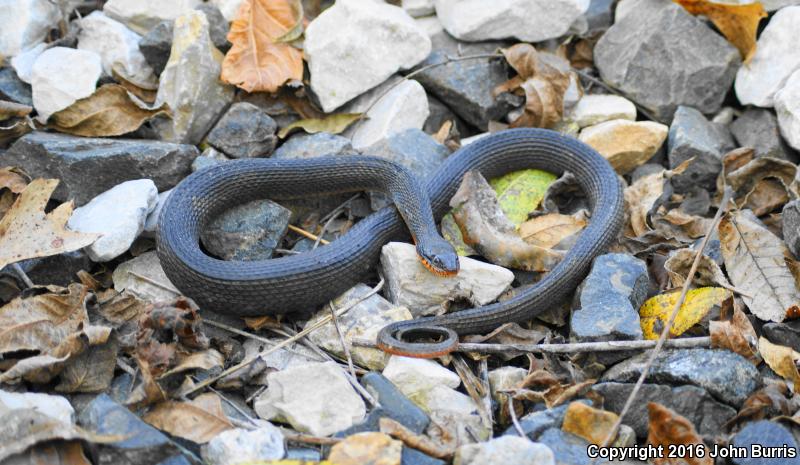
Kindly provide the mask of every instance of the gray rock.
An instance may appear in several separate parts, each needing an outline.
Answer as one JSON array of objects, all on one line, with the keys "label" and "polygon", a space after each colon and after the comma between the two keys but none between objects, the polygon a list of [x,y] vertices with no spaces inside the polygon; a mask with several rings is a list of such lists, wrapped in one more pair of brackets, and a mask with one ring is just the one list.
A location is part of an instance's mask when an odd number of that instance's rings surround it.
[{"label": "gray rock", "polygon": [[213,220],[201,234],[201,240],[204,246],[213,254],[225,260],[237,260],[241,261],[262,260],[271,258],[274,250],[287,232],[291,211],[274,202],[265,199],[254,201],[237,206],[225,212]]},{"label": "gray rock", "polygon": [[532,442],[517,436],[503,436],[483,443],[461,445],[456,451],[453,461],[454,465],[482,465],[490,463],[509,465],[526,465],[530,464],[545,465],[555,465],[554,453],[548,447],[542,444]]},{"label": "gray rock", "polygon": [[[504,60],[494,60],[481,59],[454,62],[424,71],[414,77],[430,93],[437,97],[468,123],[483,131],[487,131],[489,121],[500,120],[513,108],[522,104],[522,100],[508,94],[502,94],[495,99],[492,95],[492,91],[508,79],[508,71]],[[420,66],[441,62],[449,56],[467,55],[493,53],[499,48],[505,46],[505,42],[484,42],[477,44],[459,42],[444,31],[431,37],[433,48],[432,52]]]},{"label": "gray rock", "polygon": [[[37,284],[47,285],[52,284],[65,287],[71,283],[76,281],[76,273],[81,270],[89,270],[91,266],[90,258],[81,250],[51,256],[26,260],[18,263],[32,281]],[[8,267],[3,269],[3,272],[8,272],[14,275]]]},{"label": "gray rock", "polygon": [[173,28],[173,21],[162,21],[146,33],[139,41],[139,48],[148,63],[157,75],[161,74],[165,67],[169,58],[172,44]]},{"label": "gray rock", "polygon": [[[733,463],[737,465],[795,465],[800,464],[800,459],[797,455],[797,449],[798,445],[792,432],[782,425],[776,422],[762,420],[748,424],[735,435],[732,441],[732,446],[745,448],[748,456],[740,458],[732,458]],[[765,453],[763,457],[754,457],[754,448],[758,448]],[[787,448],[794,451],[795,456],[790,458],[785,455]],[[779,451],[783,451],[784,455],[773,455]],[[768,448],[779,448],[772,451]],[[774,453],[767,455],[768,452]]]},{"label": "gray rock", "polygon": [[[569,404],[566,403],[557,407],[531,412],[520,419],[520,425],[523,431],[530,440],[537,441],[544,432],[552,428],[560,429]],[[514,427],[510,427],[502,434],[507,435],[517,435],[519,434]]]},{"label": "gray rock", "polygon": [[22,81],[17,75],[13,68],[9,66],[0,68],[0,96],[11,101],[29,106],[33,106],[32,93],[30,85]]},{"label": "gray rock", "polygon": [[696,186],[709,190],[715,190],[717,176],[722,168],[721,157],[736,146],[726,127],[709,121],[696,109],[685,106],[680,106],[675,113],[668,137],[668,155],[670,168],[674,168],[693,156],[694,160],[683,173],[672,178],[672,184],[677,192],[685,192]]},{"label": "gray rock", "polygon": [[[703,388],[718,400],[735,407],[739,407],[749,395],[761,385],[762,379],[756,368],[742,356],[726,350],[702,349],[678,349],[664,351],[657,356],[647,378],[650,382],[659,384],[682,385],[689,384]],[[606,372],[601,378],[602,382],[613,381],[627,383],[636,381],[650,355],[648,351],[617,364]]]},{"label": "gray rock", "polygon": [[431,457],[415,449],[408,447],[403,447],[401,461],[401,465],[447,465],[444,461]]},{"label": "gray rock", "polygon": [[212,147],[209,147],[203,151],[201,155],[194,159],[191,168],[192,172],[230,160],[231,159],[226,156]]},{"label": "gray rock", "polygon": [[800,321],[796,320],[779,323],[770,322],[762,326],[762,330],[765,336],[769,341],[779,345],[788,346],[797,351],[800,351]]},{"label": "gray rock", "polygon": [[278,460],[284,457],[285,453],[283,435],[279,429],[268,422],[260,421],[257,429],[250,430],[238,428],[225,431],[214,437],[203,449],[203,458],[211,465],[228,465],[236,463]]},{"label": "gray rock", "polygon": [[746,147],[753,147],[756,151],[756,157],[772,157],[797,162],[798,158],[797,153],[785,142],[781,136],[777,118],[773,112],[768,109],[756,108],[749,108],[728,127],[735,138],[739,146]]},{"label": "gray rock", "polygon": [[793,200],[785,205],[782,212],[782,225],[784,240],[788,247],[795,257],[800,257],[800,200]]},{"label": "gray rock", "polygon": [[589,444],[585,439],[563,431],[559,428],[552,428],[547,430],[539,437],[538,441],[550,448],[555,458],[556,465],[589,465],[595,461],[587,455],[587,450]]},{"label": "gray rock", "polygon": [[190,172],[191,163],[199,152],[195,146],[148,140],[93,138],[86,138],[35,131],[19,139],[5,154],[4,163],[22,168],[33,177],[56,178],[61,180],[53,195],[54,199],[64,201],[73,198],[77,205],[83,205],[97,195],[127,180],[150,178],[161,192],[173,187]]},{"label": "gray rock", "polygon": [[631,183],[635,182],[643,177],[663,171],[665,169],[662,165],[655,163],[647,163],[636,168],[631,174]]},{"label": "gray rock", "polygon": [[162,210],[171,193],[172,189],[165,191],[158,194],[156,206],[154,208],[147,216],[142,234],[143,237],[154,238],[157,231],[159,218]]},{"label": "gray rock", "polygon": [[639,308],[646,298],[649,285],[649,278],[645,262],[627,254],[606,254],[596,258],[589,274],[580,287],[577,307],[572,313],[570,326],[571,330],[570,339],[577,342],[590,342],[616,340],[638,340],[643,338],[638,312]]},{"label": "gray rock", "polygon": [[429,134],[435,134],[446,121],[452,121],[461,136],[465,136],[470,134],[465,122],[440,100],[432,95],[428,95],[428,101],[429,115],[423,127],[423,131]]},{"label": "gray rock", "polygon": [[347,138],[329,133],[321,132],[322,133],[311,134],[299,133],[291,137],[273,152],[272,158],[313,158],[323,156],[346,155],[358,155]]},{"label": "gray rock", "polygon": [[230,25],[223,15],[218,7],[209,3],[203,3],[194,8],[203,12],[208,20],[210,28],[210,37],[214,46],[224,53],[230,49],[231,44],[227,39],[227,35],[230,29]]},{"label": "gray rock", "polygon": [[229,157],[236,158],[268,157],[273,151],[277,143],[277,137],[275,133],[278,124],[265,112],[255,105],[244,102],[239,102],[232,105],[217,123],[207,136],[207,140],[209,144]]},{"label": "gray rock", "polygon": [[705,113],[714,113],[719,109],[727,92],[730,88],[741,61],[739,52],[720,35],[711,30],[702,20],[691,15],[680,5],[658,0],[650,0],[637,3],[635,8],[611,26],[598,42],[594,50],[595,62],[603,79],[652,112],[656,118],[668,122],[679,105],[690,105]]},{"label": "gray rock", "polygon": [[[726,422],[736,415],[736,410],[713,399],[704,389],[690,385],[674,387],[665,385],[644,383],[636,400],[625,418],[625,423],[632,427],[638,437],[646,439],[648,432],[648,417],[647,402],[654,402],[660,403],[686,418],[693,423],[701,435],[713,435],[718,433]],[[611,382],[595,384],[591,389],[604,398],[603,406],[605,410],[619,413],[636,383],[621,383]]]},{"label": "gray rock", "polygon": [[613,25],[615,0],[591,0],[588,10],[583,14],[587,24],[587,29],[586,34],[590,35],[594,33],[606,30]]}]

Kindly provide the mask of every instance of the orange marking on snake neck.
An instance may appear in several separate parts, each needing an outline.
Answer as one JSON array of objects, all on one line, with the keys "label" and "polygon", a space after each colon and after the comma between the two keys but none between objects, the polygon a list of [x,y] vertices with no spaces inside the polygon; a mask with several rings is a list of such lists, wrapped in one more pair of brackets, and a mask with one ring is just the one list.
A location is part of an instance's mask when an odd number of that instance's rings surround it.
[{"label": "orange marking on snake neck", "polygon": [[435,268],[422,256],[418,255],[420,262],[432,273],[438,276],[443,277],[452,277],[457,275],[458,271],[445,271],[439,270]]}]

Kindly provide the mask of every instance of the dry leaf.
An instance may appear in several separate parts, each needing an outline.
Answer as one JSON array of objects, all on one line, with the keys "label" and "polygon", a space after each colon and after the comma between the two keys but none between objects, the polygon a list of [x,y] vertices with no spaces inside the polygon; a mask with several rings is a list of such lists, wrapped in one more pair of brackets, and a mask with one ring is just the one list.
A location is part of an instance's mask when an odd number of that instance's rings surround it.
[{"label": "dry leaf", "polygon": [[790,393],[785,383],[776,379],[772,382],[768,382],[766,386],[752,394],[746,399],[737,415],[726,423],[723,427],[727,429],[739,423],[759,420],[771,418],[777,416],[789,416],[793,410],[790,401],[785,397]]},{"label": "dry leaf", "polygon": [[314,134],[314,133],[325,132],[335,134],[339,134],[349,127],[353,123],[361,118],[362,113],[340,113],[325,116],[321,118],[312,118],[295,121],[283,128],[278,133],[278,137],[284,138],[295,130],[301,129],[307,133]]},{"label": "dry leaf", "polygon": [[702,15],[708,17],[726,38],[730,42],[738,49],[745,63],[749,62],[756,50],[756,38],[759,21],[768,16],[760,1],[748,4],[729,4],[714,2],[707,0],[673,0],[682,6],[692,15]]},{"label": "dry leaf", "polygon": [[[540,369],[528,374],[521,384],[521,388],[506,391],[516,400],[522,400],[534,402],[544,402],[547,408],[553,408],[577,397],[584,396],[589,390],[596,380],[592,379],[573,384],[569,383],[563,384],[551,373],[545,370]],[[542,389],[538,390],[527,389],[530,387],[537,387]]]},{"label": "dry leaf", "polygon": [[223,411],[221,400],[216,393],[205,393],[188,402],[179,402],[169,401],[158,404],[143,417],[144,421],[157,428],[168,433],[203,445],[220,433],[234,427]]},{"label": "dry leaf", "polygon": [[77,441],[53,441],[45,443],[37,444],[22,453],[13,456],[3,461],[3,465],[92,465],[85,455],[81,443]]},{"label": "dry leaf", "polygon": [[791,255],[785,243],[762,225],[750,212],[745,210],[727,213],[719,224],[719,234],[721,249],[727,272],[734,286],[749,295],[741,296],[751,312],[763,320],[780,322],[792,315],[797,315],[800,310],[800,295],[796,286],[794,277],[784,260]]},{"label": "dry leaf", "polygon": [[[660,404],[653,402],[648,403],[649,422],[647,443],[657,447],[662,445],[664,450],[668,451],[670,445],[696,446],[705,448],[705,444],[693,425],[689,420]],[[663,458],[654,458],[653,462],[657,465],[677,465],[686,463],[690,465],[713,465],[714,461],[707,453],[700,457],[696,453],[681,455],[681,457],[670,458],[669,454],[665,453]]]},{"label": "dry leaf", "polygon": [[[671,288],[681,288],[684,284],[685,278],[689,273],[696,255],[696,251],[688,248],[683,248],[672,253],[663,265],[669,276]],[[693,279],[693,285],[697,287],[715,286],[719,286],[729,289],[732,287],[716,262],[706,255],[701,255],[700,260]]]},{"label": "dry leaf", "polygon": [[574,401],[568,407],[562,425],[562,430],[566,432],[574,434],[585,439],[591,444],[601,445],[611,431],[619,416],[615,413],[593,408],[581,402]]},{"label": "dry leaf", "polygon": [[99,235],[73,232],[64,228],[72,213],[73,207],[72,201],[62,204],[48,214],[44,212],[48,200],[58,184],[58,180],[37,179],[31,182],[19,196],[0,222],[0,269],[11,263],[27,259],[60,254],[80,249],[93,243]]},{"label": "dry leaf", "polygon": [[105,137],[122,135],[135,131],[146,121],[158,115],[168,113],[165,105],[155,108],[151,108],[130,94],[126,88],[117,84],[106,84],[99,88],[90,96],[77,101],[65,109],[53,114],[49,119],[50,127],[57,131],[69,134],[87,137]]},{"label": "dry leaf", "polygon": [[[688,291],[686,297],[670,330],[670,336],[679,336],[696,324],[700,322],[711,309],[730,296],[730,291],[722,288],[705,287]],[[655,296],[647,300],[639,310],[641,325],[645,339],[653,340],[658,339],[670,316],[682,292],[677,291]]]},{"label": "dry leaf", "polygon": [[720,320],[709,321],[709,330],[712,348],[725,348],[743,356],[756,366],[762,361],[757,349],[757,335],[750,321],[740,307],[739,300],[732,298],[724,300],[720,313]]},{"label": "dry leaf", "polygon": [[280,42],[293,33],[298,23],[302,21],[302,7],[298,6],[300,0],[244,0],[241,4],[227,36],[232,45],[225,57],[222,65],[221,80],[241,88],[248,92],[276,92],[281,85],[290,80],[302,80],[303,74],[302,52],[286,43]]},{"label": "dry leaf", "polygon": [[758,342],[758,349],[766,364],[775,372],[791,384],[794,392],[800,392],[800,373],[797,368],[796,362],[800,359],[800,354],[789,347],[775,344],[772,343],[762,336]]},{"label": "dry leaf", "polygon": [[537,246],[547,248],[553,248],[569,238],[575,235],[585,227],[587,223],[585,211],[582,210],[574,215],[566,215],[555,213],[546,214],[527,221],[520,226],[519,233],[524,241]]},{"label": "dry leaf", "polygon": [[686,161],[672,170],[666,170],[642,177],[624,190],[625,207],[628,214],[625,229],[625,236],[632,238],[642,237],[654,231],[649,219],[667,199],[671,192],[667,187],[671,177],[681,173],[688,167],[690,162]]},{"label": "dry leaf", "polygon": [[[741,208],[747,208],[752,210],[756,216],[761,216],[780,207],[789,200],[798,197],[797,187],[795,180],[797,173],[797,167],[789,161],[766,157],[751,159],[745,164],[734,169],[728,168],[724,175],[725,179],[734,191],[737,205]],[[744,161],[740,157],[737,161]]]},{"label": "dry leaf", "polygon": [[72,393],[89,393],[102,392],[108,389],[113,379],[116,366],[117,348],[117,343],[110,341],[85,351],[76,357],[71,357],[60,374],[60,382],[54,389],[59,392]]},{"label": "dry leaf", "polygon": [[34,129],[34,124],[31,119],[26,118],[24,119],[16,118],[3,122],[0,126],[0,148],[4,148],[7,147],[16,140]]},{"label": "dry leaf", "polygon": [[0,100],[0,121],[6,120],[11,118],[24,117],[32,112],[33,108],[29,106],[20,104],[13,102],[2,100]]},{"label": "dry leaf", "polygon": [[0,190],[8,188],[11,193],[18,194],[22,192],[28,184],[29,180],[26,174],[22,171],[16,168],[10,167],[3,168],[0,168]]}]

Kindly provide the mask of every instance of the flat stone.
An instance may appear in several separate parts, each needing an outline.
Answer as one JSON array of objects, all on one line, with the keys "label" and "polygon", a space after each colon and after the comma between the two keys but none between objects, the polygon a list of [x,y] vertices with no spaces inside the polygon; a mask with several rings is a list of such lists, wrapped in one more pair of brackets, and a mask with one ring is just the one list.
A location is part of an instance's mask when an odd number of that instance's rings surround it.
[{"label": "flat stone", "polygon": [[[77,280],[76,272],[83,270],[89,270],[92,265],[87,255],[81,250],[45,257],[26,260],[17,263],[34,283],[51,284],[65,287]],[[6,267],[3,271],[10,271]]]},{"label": "flat stone", "polygon": [[577,342],[591,342],[621,340],[639,340],[643,338],[638,311],[647,296],[650,285],[646,262],[627,254],[606,254],[595,258],[590,273],[579,287],[577,308],[572,312],[570,323],[570,340]]},{"label": "flat stone", "polygon": [[102,233],[101,237],[85,249],[90,258],[97,263],[109,261],[126,252],[133,242],[143,230],[146,217],[155,207],[158,193],[155,185],[149,178],[124,182],[99,195],[83,206],[74,211],[67,224],[71,230],[88,233]]},{"label": "flat stone", "polygon": [[352,136],[352,145],[357,151],[386,139],[391,136],[408,129],[422,129],[429,114],[427,97],[424,89],[419,82],[412,80],[407,80],[398,85],[381,98],[377,102],[366,114],[366,120],[357,126]]},{"label": "flat stone", "polygon": [[435,4],[434,0],[402,0],[401,3],[402,8],[411,16],[415,18],[435,14]]},{"label": "flat stone", "polygon": [[10,410],[23,409],[30,409],[66,424],[70,425],[74,423],[75,411],[66,398],[62,396],[44,394],[40,393],[18,392],[11,392],[0,389],[0,417]]},{"label": "flat stone", "polygon": [[[353,338],[375,340],[379,331],[385,326],[393,322],[408,320],[413,317],[407,308],[394,305],[382,297],[376,294],[362,300],[354,306],[346,313],[338,318],[340,328],[345,341],[349,346],[349,350],[354,362],[360,366],[376,370],[382,370],[389,359],[389,354],[377,349],[361,347],[352,347]],[[325,350],[338,356],[346,358],[339,334],[333,323],[329,322],[307,336],[310,340]],[[372,292],[370,287],[360,283],[355,286],[333,300],[335,309],[340,309],[352,305]],[[331,306],[327,305],[306,322],[306,327],[312,326],[331,315]]]},{"label": "flat stone", "polygon": [[569,113],[567,117],[576,123],[581,128],[594,125],[608,121],[620,119],[635,121],[637,113],[635,105],[629,100],[623,97],[615,95],[593,94],[587,94],[582,97]]},{"label": "flat stone", "polygon": [[446,465],[446,462],[432,457],[410,447],[404,447],[402,453],[402,458],[401,465]]},{"label": "flat stone", "polygon": [[[737,458],[731,458],[732,462],[737,465],[793,465],[800,464],[800,458],[796,453],[798,445],[791,431],[779,423],[765,420],[747,423],[732,439],[732,446],[745,448],[748,452],[747,457]],[[795,451],[795,457],[787,457],[785,452],[787,447]],[[755,448],[759,449],[763,456],[754,456]],[[783,451],[784,455],[775,455],[773,451]]]},{"label": "flat stone", "polygon": [[19,78],[11,66],[0,67],[0,96],[8,100],[25,105],[32,106],[33,104],[31,87]]},{"label": "flat stone", "polygon": [[164,20],[173,20],[187,13],[201,4],[203,0],[172,0],[168,2],[157,0],[110,0],[103,5],[103,12],[109,16],[124,23],[137,33],[144,34],[160,22]]},{"label": "flat stone", "polygon": [[172,48],[169,61],[161,75],[156,104],[168,104],[172,112],[172,118],[159,118],[150,122],[164,140],[195,144],[199,143],[234,97],[233,87],[223,84],[219,79],[223,54],[212,44],[209,33],[209,22],[201,11],[191,11],[175,20]]},{"label": "flat stone", "polygon": [[61,180],[53,195],[54,199],[64,201],[73,199],[79,207],[97,195],[127,180],[146,178],[151,179],[160,191],[173,187],[190,172],[191,163],[198,154],[197,147],[156,141],[136,139],[85,138],[35,131],[24,136],[16,141],[4,156],[4,163],[22,168],[33,177],[54,178]]},{"label": "flat stone", "polygon": [[49,48],[50,44],[40,43],[17,54],[10,62],[20,80],[26,83],[30,84],[32,75],[32,69],[35,62],[42,53]]},{"label": "flat stone", "polygon": [[215,148],[231,158],[243,158],[268,157],[272,152],[277,144],[277,137],[275,133],[277,129],[277,124],[268,114],[258,107],[252,104],[244,102],[239,102],[233,104],[216,124],[207,137],[208,143]]},{"label": "flat stone", "polygon": [[153,84],[157,83],[152,69],[139,49],[140,35],[130,30],[123,24],[107,16],[100,11],[95,11],[80,20],[80,32],[78,36],[78,49],[92,51],[101,56],[104,74],[112,77],[112,69],[116,66],[118,72],[135,83],[144,83]]},{"label": "flat stone", "polygon": [[78,100],[92,95],[96,87],[96,83],[102,72],[101,58],[96,52],[62,47],[53,47],[43,52],[32,66],[31,81],[33,105],[38,114],[37,119],[42,123],[46,122],[50,115],[68,107]]},{"label": "flat stone", "polygon": [[357,155],[358,153],[353,148],[349,139],[344,137],[324,132],[313,134],[298,133],[292,136],[273,152],[272,158],[313,158],[323,156],[348,155]]},{"label": "flat stone", "polygon": [[169,289],[176,289],[164,272],[156,252],[149,251],[132,259],[119,264],[115,269],[112,275],[112,279],[115,291],[120,292],[127,291],[144,300],[152,303],[171,300],[176,297],[176,293]]},{"label": "flat stone", "polygon": [[[434,95],[465,121],[483,131],[487,131],[489,121],[497,121],[504,117],[511,109],[524,103],[523,99],[505,93],[494,98],[492,91],[508,80],[508,68],[503,59],[481,59],[457,61],[425,70],[414,76],[430,94]],[[489,42],[474,44],[460,42],[445,32],[441,32],[431,37],[433,50],[426,60],[420,64],[421,67],[442,62],[449,56],[491,54],[499,48],[507,46],[505,42]]]},{"label": "flat stone", "polygon": [[278,460],[285,456],[284,436],[279,429],[267,421],[259,421],[258,427],[252,430],[237,428],[224,431],[216,436],[203,447],[203,459],[207,461],[209,465],[233,465],[239,463]]},{"label": "flat stone", "polygon": [[221,259],[242,261],[263,260],[271,258],[274,250],[280,243],[288,229],[289,221],[292,211],[272,201],[265,199],[250,202],[231,208],[213,220],[201,234],[201,241],[208,251]]},{"label": "flat stone", "polygon": [[636,7],[613,25],[599,40],[594,50],[594,58],[602,79],[653,113],[655,117],[663,121],[670,121],[678,105],[692,106],[705,113],[713,113],[719,110],[741,61],[739,52],[720,35],[711,30],[702,20],[689,14],[678,4],[656,0],[636,2]]},{"label": "flat stone", "polygon": [[798,156],[781,136],[776,115],[768,109],[749,108],[728,126],[739,147],[753,147],[756,151],[755,157],[768,157],[782,159],[794,162],[798,160]]},{"label": "flat stone", "polygon": [[340,0],[321,14],[305,29],[304,53],[309,65],[311,87],[325,112],[330,112],[355,97],[376,86],[400,69],[409,69],[427,57],[430,52],[430,40],[427,35],[402,8],[369,0]]},{"label": "flat stone", "polygon": [[781,323],[766,323],[762,328],[764,335],[772,342],[776,344],[790,347],[796,351],[800,351],[800,321],[795,320]]},{"label": "flat stone", "polygon": [[347,428],[363,420],[367,410],[362,399],[354,390],[338,365],[334,362],[310,363],[301,366],[288,368],[282,371],[270,373],[268,377],[268,389],[255,400],[254,409],[263,419],[283,418],[299,431],[309,432],[317,436],[327,436]]},{"label": "flat stone", "polygon": [[[702,349],[677,349],[664,351],[658,355],[648,375],[649,382],[659,384],[682,385],[689,384],[703,388],[718,400],[735,407],[740,407],[746,398],[761,385],[762,379],[756,368],[742,356],[726,350]],[[619,363],[607,371],[601,378],[602,382],[613,381],[625,383],[635,382],[650,355],[649,351]]]},{"label": "flat stone", "polygon": [[[625,418],[625,423],[632,427],[638,437],[646,439],[648,432],[648,416],[647,403],[652,402],[657,402],[686,418],[695,426],[701,435],[713,436],[721,431],[726,422],[736,415],[736,410],[714,399],[703,389],[696,386],[688,385],[673,387],[667,385],[644,383],[639,391],[637,401],[632,405]],[[595,384],[591,389],[604,398],[603,406],[606,410],[619,414],[633,388],[636,383],[622,383],[611,382]]]},{"label": "flat stone", "polygon": [[397,356],[392,356],[382,373],[391,382],[406,396],[413,401],[417,396],[424,395],[438,386],[443,386],[451,388],[457,388],[461,382],[458,375],[431,360]]},{"label": "flat stone", "polygon": [[607,159],[614,169],[620,174],[626,174],[643,164],[655,155],[666,140],[669,128],[665,125],[650,121],[636,122],[625,119],[616,119],[587,127],[580,132],[579,139],[596,150]]},{"label": "flat stone", "polygon": [[715,190],[717,177],[722,168],[721,158],[724,154],[735,147],[732,137],[726,127],[709,121],[698,111],[692,107],[681,106],[675,113],[674,119],[669,131],[668,144],[668,155],[670,168],[675,168],[689,158],[695,158],[683,173],[672,177],[672,184],[677,192],[685,192],[693,187],[697,186],[711,191]]},{"label": "flat stone", "polygon": [[800,150],[800,67],[790,77],[782,89],[775,95],[775,108],[781,133],[787,142],[795,149]]},{"label": "flat stone", "polygon": [[156,75],[160,75],[163,71],[169,59],[172,46],[173,26],[173,21],[162,21],[149,30],[147,33],[142,36],[139,42],[139,49],[145,59]]},{"label": "flat stone", "polygon": [[526,42],[538,42],[559,37],[567,33],[570,27],[589,7],[589,0],[511,0],[500,2],[485,2],[481,0],[435,0],[437,15],[448,32],[458,39],[469,41],[479,41],[491,39],[516,38]]},{"label": "flat stone", "polygon": [[460,271],[456,277],[440,277],[433,274],[420,262],[414,246],[406,243],[391,242],[383,246],[381,256],[381,267],[386,280],[386,290],[389,300],[395,304],[407,307],[415,317],[429,314],[440,313],[443,308],[447,308],[452,301],[467,300],[474,306],[485,305],[497,299],[510,285],[515,277],[510,270],[466,257],[460,257]]},{"label": "flat stone", "polygon": [[0,56],[12,57],[44,40],[51,28],[55,28],[61,17],[58,5],[46,0],[4,0],[2,7],[5,19],[0,30]]},{"label": "flat stone", "polygon": [[231,160],[226,156],[212,147],[208,147],[205,151],[192,162],[191,171],[195,172],[201,169]]},{"label": "flat stone", "polygon": [[740,67],[736,75],[735,90],[738,99],[744,105],[750,104],[762,107],[770,107],[774,105],[775,94],[783,87],[792,73],[800,68],[800,49],[795,47],[797,26],[800,21],[800,6],[790,6],[781,9],[774,14],[767,25],[761,33],[756,44],[756,51],[748,65]]},{"label": "flat stone", "polygon": [[456,451],[453,461],[454,465],[482,465],[492,463],[508,465],[528,465],[532,464],[543,465],[555,465],[555,459],[552,451],[546,445],[532,442],[525,438],[510,436],[503,436],[483,443],[462,445]]}]

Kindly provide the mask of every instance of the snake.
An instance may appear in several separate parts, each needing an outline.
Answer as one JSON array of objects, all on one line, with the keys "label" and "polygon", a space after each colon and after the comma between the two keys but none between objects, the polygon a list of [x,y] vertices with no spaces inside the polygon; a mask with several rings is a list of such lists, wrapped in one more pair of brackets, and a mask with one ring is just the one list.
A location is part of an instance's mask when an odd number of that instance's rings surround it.
[{"label": "snake", "polygon": [[[204,309],[238,317],[275,316],[297,311],[313,311],[360,283],[374,270],[385,243],[413,239],[420,262],[442,279],[458,279],[459,259],[453,247],[439,235],[436,225],[449,210],[449,202],[467,173],[475,170],[488,179],[525,169],[541,169],[557,175],[571,172],[587,199],[592,216],[564,258],[537,283],[516,289],[510,298],[470,309],[390,323],[378,332],[377,347],[391,354],[422,358],[440,357],[457,349],[461,335],[489,332],[508,322],[525,322],[568,299],[587,274],[594,258],[607,250],[615,240],[623,224],[623,185],[609,162],[592,148],[572,137],[549,129],[513,128],[486,135],[466,145],[447,157],[423,184],[408,169],[379,156],[358,155],[295,159],[258,158],[231,160],[199,170],[183,179],[170,193],[160,213],[157,234],[157,253],[165,273],[174,286]],[[386,192],[392,203],[357,222],[335,241],[307,252],[263,260],[241,261],[222,260],[206,252],[201,245],[201,233],[222,213],[238,205],[261,199],[282,200],[305,199],[310,196],[361,191]]]}]

